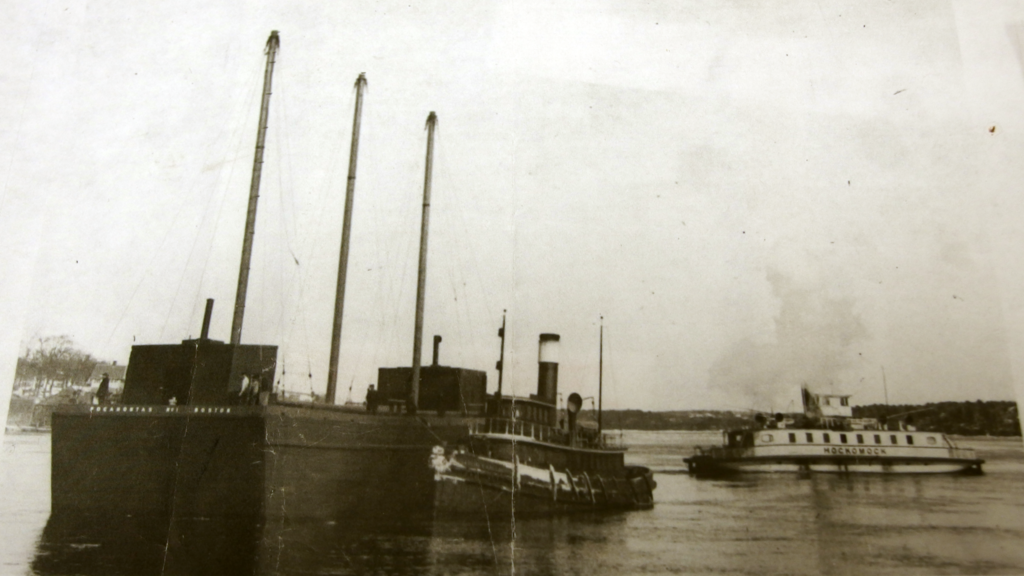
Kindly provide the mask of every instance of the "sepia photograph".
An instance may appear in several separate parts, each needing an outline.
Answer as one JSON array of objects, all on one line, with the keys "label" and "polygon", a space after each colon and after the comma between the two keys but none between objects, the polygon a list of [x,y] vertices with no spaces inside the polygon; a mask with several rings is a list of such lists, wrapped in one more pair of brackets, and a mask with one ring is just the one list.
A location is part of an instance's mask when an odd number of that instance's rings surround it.
[{"label": "sepia photograph", "polygon": [[733,0],[357,2],[175,1],[7,2],[0,37],[7,64],[0,72],[0,397],[0,576],[844,574],[1024,574],[1024,460],[1018,402],[1024,388],[1024,0]]}]

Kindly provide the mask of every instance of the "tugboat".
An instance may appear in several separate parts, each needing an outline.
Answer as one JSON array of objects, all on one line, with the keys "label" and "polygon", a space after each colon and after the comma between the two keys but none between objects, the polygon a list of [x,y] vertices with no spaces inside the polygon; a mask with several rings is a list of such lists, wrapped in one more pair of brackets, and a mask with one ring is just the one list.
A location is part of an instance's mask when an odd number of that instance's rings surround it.
[{"label": "tugboat", "polygon": [[626,449],[601,430],[582,426],[578,417],[584,401],[577,392],[567,397],[563,418],[559,418],[557,353],[560,339],[558,334],[541,334],[539,338],[539,359],[537,393],[526,398],[498,394],[488,399],[485,420],[473,426],[468,434],[451,448],[440,445],[434,447],[430,465],[434,473],[435,486],[434,513],[480,513],[526,515],[573,511],[653,508],[653,491],[656,486],[652,472],[646,467],[625,465],[624,458]]},{"label": "tugboat", "polygon": [[984,460],[978,459],[973,449],[961,448],[943,433],[918,431],[907,421],[887,422],[872,418],[854,418],[849,401],[850,395],[830,394],[816,394],[803,387],[802,396],[804,411],[803,416],[791,420],[778,413],[773,419],[758,414],[757,427],[724,431],[724,446],[697,449],[694,455],[684,459],[690,472],[699,476],[707,476],[749,472],[803,472],[917,474],[938,473],[981,473]]}]

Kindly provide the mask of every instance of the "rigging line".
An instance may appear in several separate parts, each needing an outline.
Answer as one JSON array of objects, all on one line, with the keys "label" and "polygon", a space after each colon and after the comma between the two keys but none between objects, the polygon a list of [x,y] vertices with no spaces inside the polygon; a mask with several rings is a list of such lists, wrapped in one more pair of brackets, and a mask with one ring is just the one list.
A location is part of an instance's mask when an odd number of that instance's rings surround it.
[{"label": "rigging line", "polygon": [[[282,352],[290,347],[294,321],[288,323],[288,303],[292,301],[294,293],[297,289],[301,290],[296,281],[304,271],[296,254],[296,250],[292,245],[298,242],[295,199],[296,193],[296,188],[294,184],[294,171],[292,163],[292,153],[290,131],[290,122],[288,118],[288,98],[283,93],[279,99],[284,118],[281,128],[283,135],[283,148],[288,168],[288,178],[289,184],[287,197],[290,203],[291,231],[288,227],[288,220],[285,215],[284,200],[282,199],[281,219],[285,233],[288,250],[294,264],[294,269],[282,264],[281,273],[281,282],[282,300],[279,304],[279,317],[278,332],[281,338],[281,346]],[[307,379],[311,401],[313,392],[311,380]],[[288,280],[285,279],[286,269],[291,271]],[[283,195],[285,190],[284,184],[280,183]],[[309,350],[308,343],[304,350]]]},{"label": "rigging line", "polygon": [[[284,152],[278,156],[278,173],[280,206],[279,216],[282,228],[284,232],[286,246],[294,264],[297,268],[301,265],[293,245],[296,240],[297,228],[295,200],[294,170],[292,163],[292,153],[290,131],[290,123],[288,115],[289,100],[288,95],[283,88],[279,88],[280,98],[281,127],[277,134],[279,149]],[[278,332],[282,339],[282,347],[286,346],[291,333],[290,327],[286,328],[287,307],[296,288],[295,281],[285,281],[285,266],[279,266],[282,300],[279,305],[279,311]],[[284,167],[281,161],[281,155],[287,164],[287,172],[288,188],[284,182]],[[286,210],[284,197],[286,193],[290,204],[290,212]],[[291,227],[289,230],[289,220],[285,212],[289,212],[291,219]],[[295,274],[301,274],[301,268]]]},{"label": "rigging line", "polygon": [[[174,312],[181,290],[195,255],[195,250],[198,245],[210,213],[209,209],[215,197],[215,193],[207,196],[206,206],[203,211],[190,248],[183,272],[180,276],[170,307],[160,334],[163,339],[169,321]],[[208,144],[201,157],[206,158],[210,157],[209,153],[214,147],[216,143],[224,141],[223,135],[232,133],[227,128],[228,124],[222,124],[217,136]],[[195,191],[204,171],[199,171],[193,177],[193,181],[187,189]],[[189,319],[194,318],[199,305],[200,296],[198,292],[193,299],[193,304]],[[210,250],[206,250],[207,255],[200,275],[199,288],[201,288],[206,271]],[[245,100],[248,108],[252,103],[251,99],[255,93],[254,84],[250,82],[249,98]],[[242,109],[240,101],[236,99],[233,108],[233,114]],[[217,189],[220,178],[220,170],[214,178],[213,189]],[[238,116],[236,127],[240,127],[244,114]],[[219,158],[228,158],[227,150],[222,154],[216,156]],[[232,163],[241,155],[236,155],[231,158]],[[185,205],[191,205],[191,202],[184,202]],[[228,138],[226,142],[230,143],[232,139]],[[253,74],[249,74],[250,79]]]},{"label": "rigging line", "polygon": [[[340,160],[340,150],[343,144],[342,139],[335,139],[333,147],[330,152],[327,172],[315,188],[319,188],[319,194],[314,204],[316,214],[313,225],[309,230],[306,240],[307,244],[300,252],[302,256],[302,261],[308,263],[306,269],[312,272],[320,267],[316,265],[320,260],[315,256],[316,249],[320,244],[316,240],[323,225],[323,218],[327,211],[322,208],[326,203],[326,198],[335,180],[335,174]],[[304,292],[307,284],[310,280],[306,274],[300,274],[297,281],[300,293]],[[304,309],[305,303],[300,300],[296,306],[300,309]]]},{"label": "rigging line", "polygon": [[[305,240],[306,246],[300,249],[302,256],[300,262],[307,262],[303,273],[299,274],[293,284],[297,284],[299,297],[297,301],[293,318],[297,318],[299,314],[305,315],[306,301],[301,297],[306,291],[307,285],[311,280],[308,275],[318,270],[319,259],[315,256],[317,244],[316,238],[320,229],[325,210],[318,209],[313,224],[310,228]],[[337,143],[332,151],[328,167],[328,171],[323,180],[319,185],[320,195],[314,206],[322,206],[327,192],[334,177],[337,164],[338,147]],[[288,331],[289,338],[294,328],[294,320],[292,326]]]},{"label": "rigging line", "polygon": [[163,253],[162,248],[166,245],[171,232],[176,229],[176,223],[188,202],[177,202],[177,209],[169,222],[163,237],[144,268],[134,289],[125,304],[106,341],[108,346],[132,304],[136,296],[149,275],[154,264],[158,256]]},{"label": "rigging line", "polygon": [[[344,365],[339,356],[339,372],[345,366],[350,378],[350,387],[354,385],[355,377],[364,368],[361,364],[366,357],[367,347],[379,348],[374,345],[372,338],[359,338],[355,355],[346,355],[349,363]],[[346,293],[346,299],[350,300],[356,293],[354,289],[359,283],[360,279],[365,278],[364,271],[358,268],[361,264],[357,256],[349,259],[349,288]],[[352,334],[353,321],[351,316],[354,311],[364,309],[361,307],[346,306],[347,314],[350,318],[348,322],[349,330],[342,333],[342,338],[345,339],[345,334]],[[373,190],[371,177],[369,177],[370,171],[364,167],[363,172],[363,185],[356,189]],[[358,238],[354,231],[358,220],[354,218],[350,223],[350,243],[355,244],[352,240]],[[377,234],[373,234],[375,241],[375,245],[380,241],[376,239]],[[368,202],[364,201],[361,205],[366,206]],[[378,306],[379,309],[383,312],[383,307]],[[357,88],[353,87],[353,95]],[[367,148],[363,147],[364,155]],[[372,364],[368,369],[372,371]],[[351,344],[351,335],[348,340]],[[366,199],[372,200],[372,197]]]},{"label": "rigging line", "polygon": [[[448,270],[448,275],[454,301],[455,315],[456,322],[454,328],[460,342],[466,342],[465,323],[467,319],[463,318],[463,310],[459,303],[457,284],[453,267],[450,262]],[[459,365],[464,365],[465,363],[461,345],[455,349],[455,356],[459,361]]]},{"label": "rigging line", "polygon": [[[292,284],[298,284],[298,291],[299,297],[292,316],[296,319],[301,317],[307,362],[310,366],[309,374],[312,375],[310,355],[308,319],[305,300],[302,296],[306,290],[306,284],[311,281],[308,274],[300,273]],[[331,190],[340,156],[339,152],[344,142],[340,139],[336,139],[330,157],[328,171],[324,178],[319,185],[320,191],[318,200],[315,206],[323,206],[327,195]],[[319,268],[316,266],[315,249],[318,245],[316,238],[321,228],[324,215],[326,210],[318,209],[314,224],[312,228],[312,234],[308,237],[308,248],[300,251],[303,255],[303,261],[313,264],[306,267],[311,273]],[[285,338],[289,341],[295,328],[295,319],[286,332]],[[349,103],[354,107],[354,95]],[[309,384],[312,388],[312,380]],[[294,290],[290,287],[289,292]]]},{"label": "rigging line", "polygon": [[[274,296],[273,282],[275,275],[280,281],[283,276],[280,258],[274,258],[275,253],[272,247],[277,246],[277,243],[267,241],[267,237],[272,237],[274,230],[269,228],[271,224],[280,222],[283,209],[283,189],[281,157],[282,153],[281,133],[283,129],[281,118],[281,105],[284,100],[283,87],[279,84],[276,90],[278,94],[278,106],[270,107],[271,120],[278,128],[270,131],[275,146],[266,149],[273,158],[277,168],[278,186],[276,197],[278,218],[276,220],[264,210],[262,219],[265,229],[262,238],[254,248],[260,251],[263,265],[255,271],[255,279],[258,292],[257,333],[265,339],[271,330],[270,309],[267,301]],[[269,204],[272,197],[271,190],[272,180],[268,179],[263,196],[265,195],[268,209],[273,208]],[[282,281],[277,286],[278,296],[284,291]],[[287,236],[287,229],[277,229],[278,233]],[[281,338],[280,329],[276,337]],[[278,304],[283,305],[279,298]],[[279,66],[279,72],[284,70]]]},{"label": "rigging line", "polygon": [[[294,169],[293,165],[290,130],[290,122],[288,114],[288,99],[285,92],[279,88],[281,95],[279,99],[283,120],[281,130],[283,134],[284,140],[283,144],[284,156],[288,169],[289,193],[288,198],[290,201],[291,233],[293,234],[297,231],[297,227],[295,203]],[[298,266],[298,260],[291,245],[291,236],[286,236],[292,255]],[[282,219],[284,211],[282,208]]]},{"label": "rigging line", "polygon": [[[237,163],[244,155],[238,154],[228,162],[227,177],[221,186],[218,182],[216,188],[220,193],[220,200],[213,225],[213,229],[210,234],[210,249],[206,253],[203,263],[201,276],[193,299],[194,303],[192,315],[194,317],[201,297],[206,275],[209,268],[209,261],[213,251],[212,247],[215,242],[220,224],[224,217],[224,208],[229,195]],[[228,142],[236,142],[233,149],[239,152],[243,145],[245,117],[244,113],[237,117],[234,134]],[[251,104],[255,98],[256,90],[256,85],[252,83],[247,103]],[[220,180],[220,174],[217,179]]]},{"label": "rigging line", "polygon": [[[395,287],[394,267],[389,260],[394,251],[388,250],[385,235],[377,231],[390,231],[392,227],[388,226],[380,196],[376,195],[370,204],[372,208],[370,212],[372,229],[376,232],[372,234],[374,242],[376,271],[376,294],[377,304],[375,308],[376,331],[374,353],[372,357],[372,363],[376,366],[382,366],[387,335],[389,334],[388,321],[395,311],[385,304],[392,301]],[[377,179],[378,173],[372,169],[367,171],[368,189],[372,191],[379,191],[383,188]],[[368,147],[371,159],[373,157],[372,148]],[[368,145],[373,146],[373,140],[367,140]]]},{"label": "rigging line", "polygon": [[421,203],[414,200],[416,194],[406,194],[398,187],[397,198],[397,210],[393,212],[398,225],[387,228],[392,233],[388,240],[396,249],[387,251],[388,260],[386,265],[389,270],[398,270],[399,274],[388,274],[388,291],[386,296],[392,303],[394,313],[386,314],[387,306],[380,306],[383,323],[382,337],[388,338],[388,349],[395,351],[405,349],[403,332],[399,332],[401,313],[406,303],[407,287],[406,279],[411,268],[408,264],[415,247],[416,239],[413,234],[397,233],[406,230],[414,230],[416,220],[414,213]]},{"label": "rigging line", "polygon": [[[215,192],[209,195],[204,209],[192,241],[182,274],[179,275],[178,282],[160,332],[160,339],[164,340],[167,327],[176,307],[177,301],[189,270],[203,231],[210,212],[210,206],[216,196]],[[198,284],[198,288],[193,299],[193,304],[189,319],[193,318],[196,312],[205,274],[205,269],[211,250],[206,250],[206,256]],[[216,223],[215,221],[214,235],[216,230]]]},{"label": "rigging line", "polygon": [[[286,191],[284,180],[284,173],[282,157],[287,155],[283,153],[287,141],[286,126],[286,116],[284,111],[286,98],[283,90],[278,89],[279,96],[278,101],[280,103],[278,117],[280,127],[275,133],[275,140],[277,144],[276,160],[278,169],[278,221],[280,230],[284,237],[286,247],[291,252],[287,222],[285,215],[285,202],[284,198]],[[284,255],[282,251],[276,259],[278,308],[276,331],[277,337],[282,339],[281,346],[285,345],[283,338],[285,320],[284,307],[289,292],[286,287],[284,267]],[[290,256],[295,259],[293,251]]]},{"label": "rigging line", "polygon": [[[467,207],[471,205],[470,200],[464,193],[462,187],[458,185],[456,179],[448,168],[447,162],[442,162],[442,169],[445,173],[452,191],[452,195],[455,199],[454,206],[454,218],[459,229],[467,240],[471,238],[468,222]],[[484,283],[480,264],[475,250],[469,250],[470,274],[464,274],[462,278],[465,284],[470,280],[470,276],[474,276],[475,283],[485,296],[478,301],[485,315],[492,309],[494,304],[488,291],[484,290]],[[443,144],[440,153],[441,159],[448,158],[447,147]],[[467,242],[466,245],[476,246],[474,242]],[[469,311],[469,302],[467,302],[467,311]]]},{"label": "rigging line", "polygon": [[[455,328],[461,342],[473,341],[471,335],[473,331],[472,327],[477,325],[466,286],[467,278],[463,271],[464,258],[459,253],[455,259],[449,259],[448,273],[454,301],[456,322]],[[452,196],[455,201],[454,215],[458,216],[458,196],[457,187],[449,180],[448,185],[452,191]],[[470,246],[469,237],[464,235],[465,242],[453,237],[449,240],[453,247]],[[451,214],[445,215],[445,221],[450,223],[450,228],[458,232],[457,219]],[[464,347],[459,347],[456,352],[459,358],[465,358]],[[473,348],[473,352],[480,352],[479,348],[482,344],[482,340],[475,340],[476,344]]]},{"label": "rigging line", "polygon": [[[405,261],[398,239],[406,236],[396,236],[395,231],[404,230],[406,226],[395,226],[389,221],[388,216],[397,217],[398,222],[405,222],[404,216],[410,208],[409,203],[399,202],[396,210],[386,208],[387,202],[386,197],[378,194],[371,204],[374,230],[379,232],[373,234],[378,270],[376,280],[377,292],[375,296],[377,302],[376,311],[377,329],[374,361],[375,365],[381,365],[386,356],[385,350],[393,350],[397,343],[397,312],[401,305],[401,301],[395,298],[402,283],[399,279],[404,269],[397,266],[398,261]],[[377,170],[369,170],[369,176],[372,180],[371,189],[382,191],[387,187],[380,185]]]},{"label": "rigging line", "polygon": [[[212,186],[213,191],[207,199],[206,209],[204,211],[186,263],[186,271],[191,262],[202,231],[210,215],[210,207],[219,190],[221,198],[216,217],[213,221],[213,229],[210,234],[209,247],[205,252],[199,280],[193,299],[193,305],[189,318],[195,318],[202,293],[213,245],[219,225],[236,163],[243,156],[240,152],[245,116],[245,110],[251,108],[256,92],[256,83],[250,81],[247,98],[237,99],[231,114],[235,119],[234,126],[231,130],[227,130],[229,136],[226,140],[227,149],[217,158],[228,158],[228,152],[233,149],[237,152],[228,159],[228,177],[222,190],[220,185],[223,169],[218,171]],[[185,275],[182,274],[170,309],[161,332],[162,339]],[[226,131],[222,128],[214,142],[221,140],[221,135]],[[254,59],[253,62],[259,65],[262,59]],[[238,142],[232,147],[230,142]],[[212,141],[207,150],[213,147]],[[252,78],[253,73],[246,76]]]},{"label": "rigging line", "polygon": [[[476,325],[474,321],[482,323],[493,303],[489,301],[488,292],[485,288],[475,250],[470,249],[468,261],[469,273],[464,272],[461,267],[456,268],[452,281],[456,299],[460,293],[464,301],[461,306],[456,309],[463,312],[468,326]],[[450,227],[457,232],[461,232],[465,242],[453,241],[454,246],[476,246],[471,240],[466,213],[469,201],[449,169],[448,164],[445,160],[448,156],[446,146],[441,146],[439,157],[441,168],[451,192],[452,202],[452,213],[447,219],[454,224]],[[478,291],[485,295],[482,299],[471,299],[468,294],[470,282],[474,284]],[[474,301],[482,310],[482,315],[478,317],[473,308]],[[459,258],[459,264],[463,263],[464,258]],[[460,330],[467,325],[459,325]],[[472,333],[472,328],[467,329]]]}]

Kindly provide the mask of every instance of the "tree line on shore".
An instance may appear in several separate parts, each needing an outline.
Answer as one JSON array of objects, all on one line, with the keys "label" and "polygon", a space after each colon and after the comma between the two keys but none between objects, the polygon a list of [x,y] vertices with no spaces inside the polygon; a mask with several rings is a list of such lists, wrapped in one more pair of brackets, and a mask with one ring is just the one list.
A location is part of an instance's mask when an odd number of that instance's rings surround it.
[{"label": "tree line on shore", "polygon": [[[919,405],[873,405],[852,407],[854,418],[880,418],[884,416],[888,420],[909,418],[916,429],[962,435],[1021,436],[1017,403],[1010,401],[978,401],[942,402]],[[701,410],[687,411],[604,410],[602,416],[603,428],[608,429],[651,430],[722,430],[755,426],[755,412]]]},{"label": "tree line on shore", "polygon": [[964,435],[1021,436],[1021,431],[1017,403],[1010,401],[972,401],[930,403],[922,405],[870,405],[853,407],[854,417],[865,418],[911,418],[910,422],[919,430],[943,432],[949,434]]},{"label": "tree line on shore", "polygon": [[76,348],[75,344],[69,336],[63,335],[39,338],[18,358],[15,377],[15,389],[26,389],[25,392],[34,396],[45,397],[60,393],[72,386],[81,386],[87,383],[93,370],[99,361],[91,355]]}]

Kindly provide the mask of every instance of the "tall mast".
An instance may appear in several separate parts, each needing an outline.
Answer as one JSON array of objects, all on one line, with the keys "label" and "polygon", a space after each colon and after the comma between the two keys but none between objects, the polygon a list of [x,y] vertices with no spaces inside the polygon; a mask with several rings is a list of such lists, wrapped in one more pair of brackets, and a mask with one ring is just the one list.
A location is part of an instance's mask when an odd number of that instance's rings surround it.
[{"label": "tall mast", "polygon": [[247,214],[232,326],[230,344],[235,345],[240,343],[246,298],[250,263],[256,216],[268,116],[273,72],[276,54],[279,47],[279,38],[277,30],[271,32],[266,45],[267,58],[264,79],[264,85],[252,176]]},{"label": "tall mast", "polygon": [[499,379],[498,382],[497,395],[500,396],[502,392],[502,383],[504,367],[503,362],[505,342],[506,314],[506,310],[503,310],[503,319],[502,326],[499,331],[498,334],[501,339],[500,357],[497,366]]},{"label": "tall mast", "polygon": [[418,407],[418,401],[421,359],[422,336],[426,278],[427,246],[429,222],[429,209],[432,178],[433,147],[437,118],[435,112],[431,111],[428,116],[426,123],[428,134],[421,229],[415,324],[413,357],[410,395],[407,405],[407,414],[415,414]]},{"label": "tall mast", "polygon": [[335,403],[341,334],[349,250],[350,230],[354,196],[363,93],[367,83],[365,73],[361,73],[355,83],[356,99],[350,150],[350,155],[340,251],[330,358],[326,396],[325,401],[330,404]]},{"label": "tall mast", "polygon": [[603,316],[601,316],[599,347],[599,386],[598,409],[598,430],[599,434],[603,430],[602,425],[603,381]]}]

